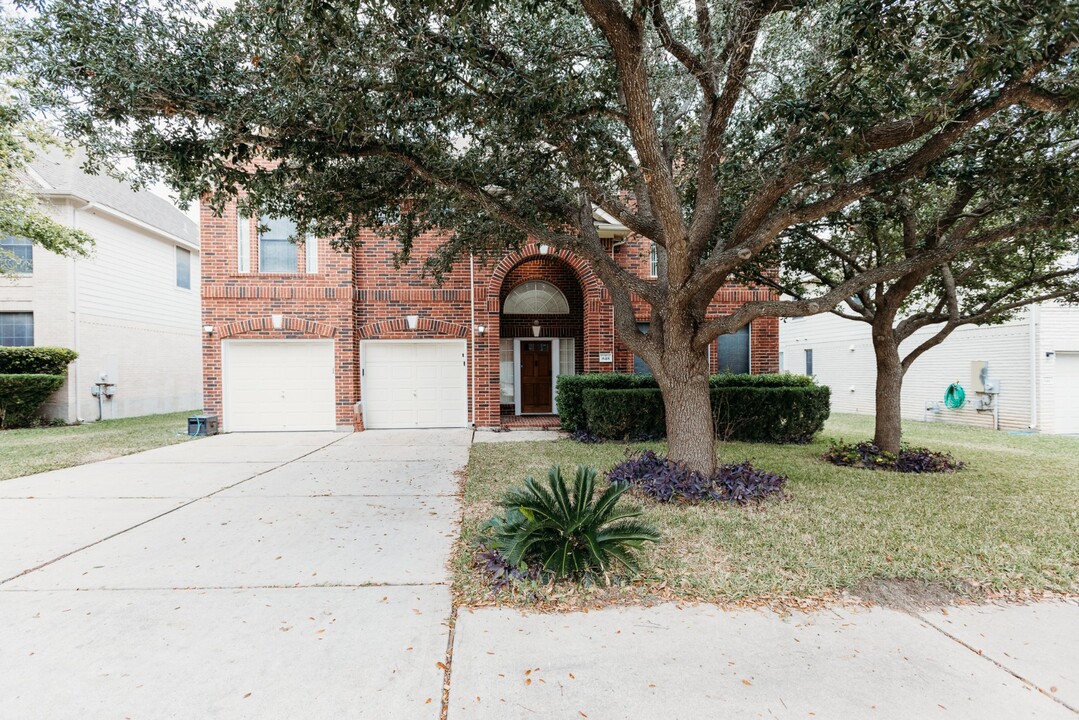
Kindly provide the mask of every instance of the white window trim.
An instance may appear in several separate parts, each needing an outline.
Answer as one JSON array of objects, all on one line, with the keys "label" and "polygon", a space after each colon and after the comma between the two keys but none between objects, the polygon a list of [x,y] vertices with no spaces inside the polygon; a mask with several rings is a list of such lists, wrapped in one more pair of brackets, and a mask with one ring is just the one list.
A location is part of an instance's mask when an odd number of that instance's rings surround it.
[{"label": "white window trim", "polygon": [[308,274],[314,274],[319,272],[318,261],[318,247],[317,240],[313,239],[304,239],[305,259],[305,272]]},{"label": "white window trim", "polygon": [[250,218],[238,213],[237,220],[237,242],[238,264],[238,272],[245,274],[250,273],[251,249]]},{"label": "white window trim", "polygon": [[655,278],[658,276],[658,250],[655,241],[650,241],[649,258],[649,278]]}]

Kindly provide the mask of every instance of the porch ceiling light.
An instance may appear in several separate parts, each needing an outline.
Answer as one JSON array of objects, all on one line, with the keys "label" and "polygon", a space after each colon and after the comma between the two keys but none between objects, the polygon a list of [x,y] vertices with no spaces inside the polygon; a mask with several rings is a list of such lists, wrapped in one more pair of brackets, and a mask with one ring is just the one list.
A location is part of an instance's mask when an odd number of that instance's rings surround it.
[{"label": "porch ceiling light", "polygon": [[532,327],[532,332],[534,337],[540,337],[541,333],[541,326],[539,320],[534,320]]},{"label": "porch ceiling light", "polygon": [[275,330],[281,330],[283,327],[283,314],[271,314],[272,328]]},{"label": "porch ceiling light", "polygon": [[407,329],[412,330],[416,330],[418,326],[418,315],[406,315],[405,319]]}]

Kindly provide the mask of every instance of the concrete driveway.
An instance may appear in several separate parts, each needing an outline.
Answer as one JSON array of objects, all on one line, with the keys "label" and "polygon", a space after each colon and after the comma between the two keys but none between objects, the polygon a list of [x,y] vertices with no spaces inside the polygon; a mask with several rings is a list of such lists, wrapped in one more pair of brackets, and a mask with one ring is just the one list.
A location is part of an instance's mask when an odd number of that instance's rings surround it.
[{"label": "concrete driveway", "polygon": [[451,603],[447,562],[458,531],[455,471],[468,461],[470,431],[372,431],[356,434],[256,434],[219,436],[90,465],[0,482],[0,720],[207,718],[437,720],[449,664],[448,720],[697,720],[701,718],[959,718],[1004,720],[1079,717],[1079,604],[1066,602],[1010,607],[984,606],[915,611],[836,608],[808,614],[721,610],[713,606],[616,607],[588,613],[536,614],[501,608],[461,609],[456,615],[452,657],[448,652]]},{"label": "concrete driveway", "polygon": [[454,471],[466,464],[471,431],[383,431],[354,434],[316,433],[235,434],[209,438],[112,460],[0,483],[0,718],[438,718],[451,608],[447,563],[459,516]]}]

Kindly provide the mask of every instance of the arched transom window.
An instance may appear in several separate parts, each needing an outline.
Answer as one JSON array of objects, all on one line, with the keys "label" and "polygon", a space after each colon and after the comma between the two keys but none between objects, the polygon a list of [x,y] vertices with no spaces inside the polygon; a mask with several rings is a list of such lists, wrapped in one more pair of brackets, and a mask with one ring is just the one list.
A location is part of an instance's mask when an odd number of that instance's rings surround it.
[{"label": "arched transom window", "polygon": [[507,296],[503,306],[503,314],[543,314],[550,315],[569,314],[569,307],[567,299],[561,291],[552,284],[542,281],[528,281],[517,286]]}]

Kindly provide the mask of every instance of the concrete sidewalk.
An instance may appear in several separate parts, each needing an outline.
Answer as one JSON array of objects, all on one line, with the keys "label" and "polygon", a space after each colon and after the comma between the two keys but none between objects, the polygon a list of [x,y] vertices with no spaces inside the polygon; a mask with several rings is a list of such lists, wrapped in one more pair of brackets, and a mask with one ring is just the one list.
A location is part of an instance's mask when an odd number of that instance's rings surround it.
[{"label": "concrete sidewalk", "polygon": [[529,615],[506,609],[461,610],[456,624],[449,720],[509,720],[517,718],[587,718],[591,720],[697,720],[707,718],[806,718],[919,720],[923,718],[1020,719],[1076,718],[1079,705],[1079,605],[1058,603],[1024,607],[964,607],[913,615],[889,609],[850,610],[840,609],[782,617],[766,611],[725,612],[712,606],[666,605],[649,608],[614,608],[586,613]]},{"label": "concrete sidewalk", "polygon": [[451,603],[447,565],[459,518],[454,471],[466,464],[471,431],[355,433],[285,433],[218,436],[107,461],[0,483],[0,719],[116,718],[439,718]]}]

